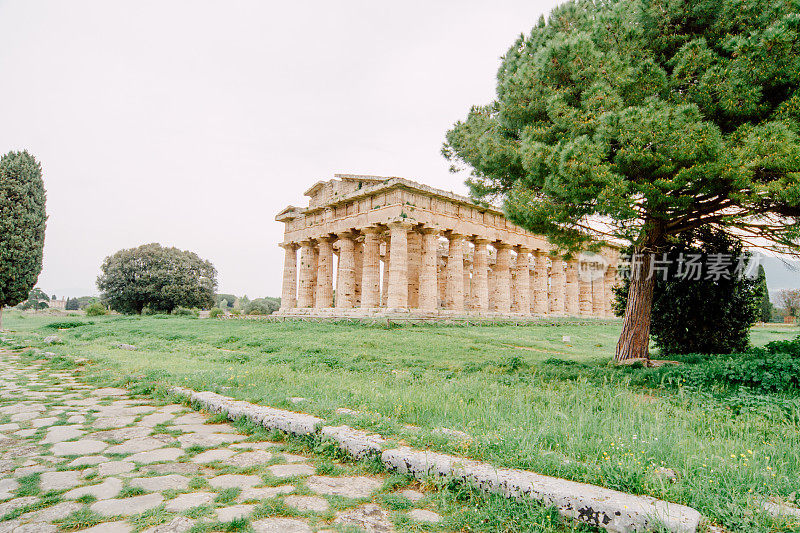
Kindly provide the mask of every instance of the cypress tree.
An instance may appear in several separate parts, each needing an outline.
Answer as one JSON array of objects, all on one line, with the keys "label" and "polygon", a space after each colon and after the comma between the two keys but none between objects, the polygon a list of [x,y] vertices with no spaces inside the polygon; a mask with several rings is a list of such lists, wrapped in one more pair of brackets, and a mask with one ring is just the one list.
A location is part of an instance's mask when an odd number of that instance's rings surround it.
[{"label": "cypress tree", "polygon": [[770,322],[772,318],[772,306],[766,280],[766,274],[763,265],[759,265],[757,279],[757,291],[759,299],[759,304],[760,308],[759,315],[759,320],[765,323]]},{"label": "cypress tree", "polygon": [[17,152],[11,151],[0,158],[0,329],[2,329],[2,307],[13,306],[27,299],[41,272],[46,221],[46,194],[43,183],[41,166],[32,155],[25,151]]}]

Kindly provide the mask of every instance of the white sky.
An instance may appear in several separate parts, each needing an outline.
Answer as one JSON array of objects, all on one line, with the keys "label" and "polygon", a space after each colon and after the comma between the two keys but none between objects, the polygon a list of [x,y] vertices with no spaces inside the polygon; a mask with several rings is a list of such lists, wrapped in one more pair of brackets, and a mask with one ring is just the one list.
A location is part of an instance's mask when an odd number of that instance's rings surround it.
[{"label": "white sky", "polygon": [[0,152],[26,148],[42,162],[49,199],[44,268],[38,284],[50,294],[74,296],[96,293],[95,281],[102,259],[116,250],[151,242],[192,250],[213,262],[219,270],[220,292],[259,296],[280,294],[282,263],[282,226],[273,216],[288,204],[306,205],[302,192],[318,180],[331,178],[335,172],[401,176],[464,194],[463,177],[449,174],[440,150],[446,130],[473,106],[493,99],[498,61],[521,31],[527,33],[541,14],[546,14],[557,2],[510,0],[268,2],[262,1],[90,1],[0,0]]}]

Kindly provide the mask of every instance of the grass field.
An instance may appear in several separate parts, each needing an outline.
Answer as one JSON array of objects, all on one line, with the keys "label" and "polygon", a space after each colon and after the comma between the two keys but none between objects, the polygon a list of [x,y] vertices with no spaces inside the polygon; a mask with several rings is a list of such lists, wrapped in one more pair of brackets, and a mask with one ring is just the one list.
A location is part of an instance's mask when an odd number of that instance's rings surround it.
[{"label": "grass field", "polygon": [[[348,324],[204,320],[176,317],[121,317],[75,318],[86,324],[58,331],[47,325],[65,319],[9,313],[4,318],[5,327],[15,332],[15,343],[39,346],[42,337],[56,332],[65,342],[46,349],[59,354],[93,359],[115,379],[134,382],[159,381],[214,391],[248,401],[307,412],[392,436],[412,445],[461,454],[507,467],[516,467],[687,504],[733,531],[799,531],[800,520],[774,519],[760,511],[760,501],[770,497],[792,502],[800,485],[800,401],[797,397],[741,391],[695,390],[645,380],[654,370],[608,366],[620,328],[616,321],[579,324],[566,320],[555,325],[511,326],[404,326],[389,329]],[[775,326],[754,329],[753,344],[798,337],[798,329]],[[661,466],[678,472],[676,483],[654,473]],[[471,440],[441,432],[441,428],[467,432]],[[361,415],[334,414],[339,407],[362,411]],[[139,350],[132,352],[114,347],[118,343],[135,344]],[[289,400],[293,397],[306,398],[298,404]]]}]

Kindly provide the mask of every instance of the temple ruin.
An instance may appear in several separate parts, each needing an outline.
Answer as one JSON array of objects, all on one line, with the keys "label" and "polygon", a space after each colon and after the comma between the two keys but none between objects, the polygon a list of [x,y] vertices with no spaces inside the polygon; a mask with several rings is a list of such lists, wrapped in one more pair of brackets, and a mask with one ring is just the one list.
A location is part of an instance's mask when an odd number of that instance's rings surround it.
[{"label": "temple ruin", "polygon": [[496,208],[479,204],[468,198],[401,178],[343,174],[335,174],[335,179],[317,182],[304,194],[310,199],[307,207],[288,206],[275,217],[285,224],[282,305],[278,315],[305,317],[420,316],[424,318],[477,316],[482,317],[611,316],[612,287],[615,281],[619,250],[606,246],[597,254],[567,260],[545,239],[513,224]]}]

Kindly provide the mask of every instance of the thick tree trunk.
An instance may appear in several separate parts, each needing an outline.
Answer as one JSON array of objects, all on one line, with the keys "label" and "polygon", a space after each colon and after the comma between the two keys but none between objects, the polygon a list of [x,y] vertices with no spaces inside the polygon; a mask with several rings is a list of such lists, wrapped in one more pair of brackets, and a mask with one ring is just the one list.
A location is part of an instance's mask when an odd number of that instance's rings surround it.
[{"label": "thick tree trunk", "polygon": [[649,345],[652,305],[656,278],[652,275],[651,268],[653,257],[658,251],[663,238],[663,231],[661,226],[651,224],[646,227],[643,243],[635,248],[634,257],[638,263],[637,268],[632,268],[630,284],[621,334],[617,346],[614,360],[618,363],[634,359],[642,359],[649,360]]}]

